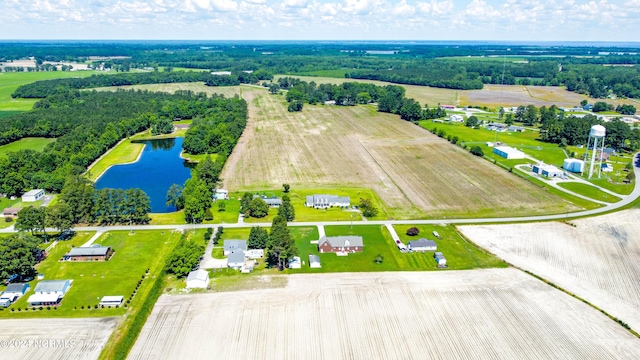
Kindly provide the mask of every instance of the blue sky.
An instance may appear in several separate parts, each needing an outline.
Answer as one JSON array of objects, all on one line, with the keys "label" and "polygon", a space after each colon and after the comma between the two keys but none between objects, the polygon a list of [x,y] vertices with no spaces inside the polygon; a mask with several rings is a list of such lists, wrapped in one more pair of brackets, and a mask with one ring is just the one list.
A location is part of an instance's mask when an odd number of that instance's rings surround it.
[{"label": "blue sky", "polygon": [[0,13],[0,39],[98,39],[243,40],[492,40],[552,41],[640,41],[640,0],[539,0],[333,0],[1,0]]}]

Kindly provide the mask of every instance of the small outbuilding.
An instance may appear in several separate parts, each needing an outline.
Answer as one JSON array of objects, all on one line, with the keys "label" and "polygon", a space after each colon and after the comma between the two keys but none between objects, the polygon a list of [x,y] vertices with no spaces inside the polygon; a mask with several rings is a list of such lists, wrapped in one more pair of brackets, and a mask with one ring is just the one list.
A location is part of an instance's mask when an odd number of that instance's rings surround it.
[{"label": "small outbuilding", "polygon": [[507,159],[522,159],[526,158],[524,152],[518,150],[508,146],[497,146],[493,148],[493,153],[497,154],[498,155]]},{"label": "small outbuilding", "polygon": [[228,200],[228,190],[224,189],[216,189],[214,196],[214,200]]},{"label": "small outbuilding", "polygon": [[293,258],[289,260],[288,264],[290,269],[300,269],[302,266],[301,258],[298,256],[294,256]]},{"label": "small outbuilding", "polygon": [[245,262],[245,259],[244,252],[240,251],[235,251],[237,252],[232,252],[228,255],[228,259],[227,263],[228,267],[234,269],[238,269],[242,268]]},{"label": "small outbuilding", "polygon": [[227,256],[233,252],[243,252],[247,250],[247,240],[242,240],[230,239],[224,241],[223,249],[224,255],[228,255]]},{"label": "small outbuilding", "polygon": [[541,163],[532,166],[532,171],[535,173],[549,178],[558,177],[562,176],[564,172],[556,167],[552,165],[550,165]]},{"label": "small outbuilding", "polygon": [[44,197],[45,193],[43,189],[33,189],[23,194],[21,198],[23,202],[33,202],[41,200]]},{"label": "small outbuilding", "polygon": [[101,300],[99,304],[101,306],[118,306],[122,305],[124,300],[124,296],[104,296]]},{"label": "small outbuilding", "polygon": [[34,289],[34,294],[29,297],[27,301],[30,306],[58,305],[67,292],[71,285],[71,280],[45,280],[39,282]]},{"label": "small outbuilding", "polygon": [[18,208],[6,208],[4,209],[3,210],[3,216],[8,217],[14,217],[18,215],[18,212],[22,209]]},{"label": "small outbuilding", "polygon": [[312,268],[321,268],[321,264],[319,256],[317,255],[310,254],[308,257],[309,257],[309,267]]},{"label": "small outbuilding", "polygon": [[0,297],[0,307],[4,307],[5,308],[10,306],[12,302],[9,298]]},{"label": "small outbuilding", "polygon": [[437,266],[442,267],[446,266],[447,262],[442,252],[435,252],[434,255],[435,260],[437,264]]},{"label": "small outbuilding", "polygon": [[463,116],[455,114],[450,116],[449,121],[454,122],[464,122]]},{"label": "small outbuilding", "polygon": [[207,288],[209,284],[210,279],[209,274],[206,270],[200,269],[199,270],[191,271],[188,275],[186,279],[186,289],[197,288]]},{"label": "small outbuilding", "polygon": [[424,238],[422,238],[416,241],[409,241],[408,246],[410,251],[433,251],[437,250],[437,246],[434,240],[428,240]]},{"label": "small outbuilding", "polygon": [[244,252],[246,258],[253,259],[263,258],[264,256],[264,249],[249,249]]}]

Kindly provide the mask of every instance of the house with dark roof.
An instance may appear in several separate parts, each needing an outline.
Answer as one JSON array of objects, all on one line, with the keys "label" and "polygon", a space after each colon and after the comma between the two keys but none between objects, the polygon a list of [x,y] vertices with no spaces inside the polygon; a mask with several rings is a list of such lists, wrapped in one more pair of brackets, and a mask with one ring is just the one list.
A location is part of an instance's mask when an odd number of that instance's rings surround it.
[{"label": "house with dark roof", "polygon": [[104,246],[96,245],[98,246],[80,247],[75,247],[71,249],[68,253],[64,255],[63,260],[68,261],[106,261],[112,256],[113,252],[112,248],[109,246]]},{"label": "house with dark roof", "polygon": [[278,207],[282,205],[282,200],[276,196],[268,197],[265,195],[254,195],[253,198],[260,198],[270,207],[278,208]]},{"label": "house with dark roof", "polygon": [[342,208],[350,206],[350,197],[343,197],[332,195],[324,195],[314,195],[306,196],[305,206],[314,208],[319,209],[324,209],[332,207],[340,207]]},{"label": "house with dark roof", "polygon": [[318,249],[321,253],[328,252],[338,253],[357,252],[363,252],[363,238],[360,236],[341,236],[329,237],[323,236],[318,242]]},{"label": "house with dark roof", "polygon": [[0,297],[9,299],[13,302],[30,290],[30,283],[12,283],[7,285],[6,289],[2,293]]},{"label": "house with dark roof", "polygon": [[223,253],[227,256],[233,252],[242,252],[244,257],[244,251],[248,250],[247,249],[247,241],[245,240],[240,240],[230,239],[228,240],[224,240]]},{"label": "house with dark roof", "polygon": [[433,251],[437,250],[437,246],[434,240],[428,240],[424,238],[420,238],[419,240],[415,241],[409,241],[408,246],[409,250],[414,251]]}]

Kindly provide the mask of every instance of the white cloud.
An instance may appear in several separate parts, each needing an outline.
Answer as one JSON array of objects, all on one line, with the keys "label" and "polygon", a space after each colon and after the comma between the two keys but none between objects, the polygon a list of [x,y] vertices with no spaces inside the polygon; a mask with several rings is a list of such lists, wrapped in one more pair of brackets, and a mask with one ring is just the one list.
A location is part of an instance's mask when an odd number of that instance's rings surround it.
[{"label": "white cloud", "polygon": [[392,14],[398,16],[406,16],[411,15],[415,13],[415,11],[414,7],[410,5],[404,0],[401,1],[401,2],[395,5],[392,11]]},{"label": "white cloud", "polygon": [[232,0],[211,0],[211,2],[213,9],[224,12],[232,12],[237,10],[238,8],[238,3]]},{"label": "white cloud", "polygon": [[344,4],[342,7],[343,11],[354,14],[367,14],[371,12],[375,4],[372,0],[345,0]]},{"label": "white cloud", "polygon": [[282,3],[283,6],[293,8],[300,8],[304,7],[307,3],[307,1],[305,0],[284,0]]}]

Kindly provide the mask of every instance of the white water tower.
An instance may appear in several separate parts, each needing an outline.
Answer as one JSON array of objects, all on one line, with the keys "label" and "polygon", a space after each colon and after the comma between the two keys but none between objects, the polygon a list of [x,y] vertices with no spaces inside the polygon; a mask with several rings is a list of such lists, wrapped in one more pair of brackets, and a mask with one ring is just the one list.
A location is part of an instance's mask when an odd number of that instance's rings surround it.
[{"label": "white water tower", "polygon": [[[598,177],[600,177],[600,173],[602,165],[602,159],[604,151],[604,140],[606,133],[606,128],[601,125],[593,125],[590,130],[586,150],[584,161],[588,165],[589,171],[588,178],[590,179],[592,177],[594,170],[594,166],[598,161]],[[596,159],[597,155],[598,156],[600,158]],[[600,152],[599,156],[598,155],[598,151]],[[583,168],[586,169],[587,165]],[[589,154],[591,151],[591,155]]]}]

